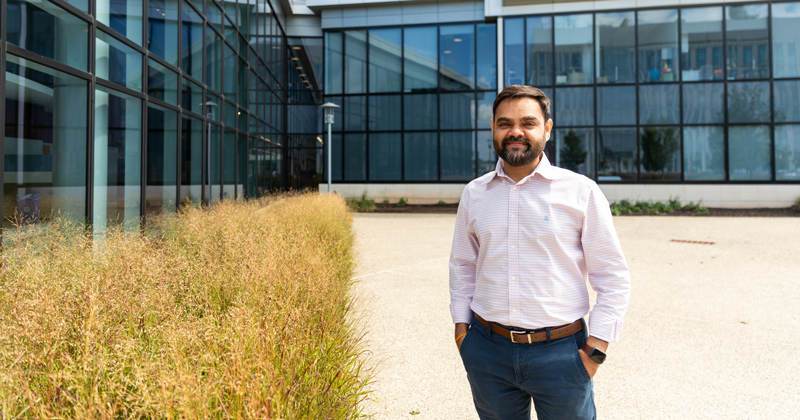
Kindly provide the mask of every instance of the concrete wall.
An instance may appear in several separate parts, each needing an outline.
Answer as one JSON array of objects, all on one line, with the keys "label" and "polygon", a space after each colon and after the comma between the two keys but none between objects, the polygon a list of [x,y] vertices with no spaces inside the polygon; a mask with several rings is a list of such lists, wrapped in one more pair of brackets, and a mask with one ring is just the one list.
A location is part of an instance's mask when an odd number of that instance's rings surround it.
[{"label": "concrete wall", "polygon": [[[800,195],[800,185],[756,184],[751,185],[733,184],[672,184],[668,185],[648,184],[599,184],[610,202],[624,200],[661,201],[665,202],[672,198],[679,198],[682,203],[700,202],[707,207],[732,208],[781,208],[791,206]],[[392,203],[396,203],[400,197],[405,197],[410,204],[434,204],[442,200],[448,203],[457,203],[466,183],[442,184],[334,184],[331,188],[345,198],[360,198],[363,194],[379,203],[387,200]],[[327,190],[327,184],[319,184],[319,191],[324,194]]]}]

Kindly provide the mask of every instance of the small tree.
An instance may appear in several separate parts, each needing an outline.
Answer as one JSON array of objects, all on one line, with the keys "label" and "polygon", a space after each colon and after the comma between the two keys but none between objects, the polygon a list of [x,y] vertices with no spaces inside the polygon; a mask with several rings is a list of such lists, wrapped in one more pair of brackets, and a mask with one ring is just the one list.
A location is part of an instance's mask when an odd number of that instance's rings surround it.
[{"label": "small tree", "polygon": [[573,130],[569,130],[564,139],[564,143],[561,149],[561,167],[577,172],[578,170],[578,166],[586,162],[587,152],[583,145],[583,141],[579,135]]},{"label": "small tree", "polygon": [[680,143],[677,137],[675,128],[671,127],[666,128],[656,127],[646,127],[641,134],[642,160],[642,165],[647,172],[661,172],[661,177],[664,178],[665,172],[674,155],[680,148]]}]

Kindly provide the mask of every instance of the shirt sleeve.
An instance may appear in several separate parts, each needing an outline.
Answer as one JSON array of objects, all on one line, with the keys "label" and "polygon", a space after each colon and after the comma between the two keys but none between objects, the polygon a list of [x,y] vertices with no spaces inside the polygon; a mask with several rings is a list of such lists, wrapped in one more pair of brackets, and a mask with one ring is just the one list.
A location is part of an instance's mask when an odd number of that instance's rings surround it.
[{"label": "shirt sleeve", "polygon": [[607,342],[618,342],[620,337],[625,313],[628,305],[631,284],[629,270],[616,233],[608,201],[597,185],[593,184],[589,195],[581,238],[588,274],[589,283],[597,295],[596,303],[589,316],[589,334]]},{"label": "shirt sleeve", "polygon": [[451,302],[450,306],[451,314],[454,323],[470,323],[472,314],[470,306],[474,295],[476,275],[476,266],[479,248],[477,238],[469,230],[469,209],[470,195],[468,186],[462,193],[457,214],[453,241],[449,263],[449,281]]}]

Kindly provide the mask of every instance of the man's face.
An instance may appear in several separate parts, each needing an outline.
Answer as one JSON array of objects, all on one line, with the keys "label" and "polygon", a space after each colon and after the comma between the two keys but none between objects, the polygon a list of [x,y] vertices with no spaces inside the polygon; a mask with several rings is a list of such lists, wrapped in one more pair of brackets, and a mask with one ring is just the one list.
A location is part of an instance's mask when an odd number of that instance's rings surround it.
[{"label": "man's face", "polygon": [[549,137],[552,126],[552,120],[544,121],[544,116],[538,101],[532,98],[513,98],[502,101],[498,106],[491,124],[495,151],[506,163],[512,166],[523,166],[529,164],[538,158],[542,152]]}]

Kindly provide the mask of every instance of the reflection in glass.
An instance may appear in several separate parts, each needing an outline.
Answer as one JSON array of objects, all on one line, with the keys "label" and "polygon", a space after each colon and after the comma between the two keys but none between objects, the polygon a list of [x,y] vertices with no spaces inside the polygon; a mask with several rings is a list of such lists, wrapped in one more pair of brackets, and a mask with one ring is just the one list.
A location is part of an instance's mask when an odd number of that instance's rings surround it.
[{"label": "reflection in glass", "polygon": [[636,128],[632,127],[630,128],[602,128],[598,130],[598,181],[635,181],[637,178],[637,143],[638,138]]},{"label": "reflection in glass", "polygon": [[236,128],[236,123],[237,111],[235,107],[232,103],[226,101],[222,103],[224,108],[224,123],[226,127],[232,128]]},{"label": "reflection in glass", "polygon": [[681,73],[683,81],[711,80],[723,80],[722,43],[722,7],[707,7],[705,8],[681,9]]},{"label": "reflection in glass", "polygon": [[393,28],[391,29],[374,29],[369,31],[369,90],[372,93],[389,92],[400,92],[402,80],[401,41],[402,34],[400,28]]},{"label": "reflection in glass", "polygon": [[[331,177],[334,182],[342,180],[342,169],[343,153],[342,155],[343,147],[342,134],[333,134],[332,137],[332,152],[331,150],[332,158]],[[327,169],[326,167],[325,179],[327,180]]]},{"label": "reflection in glass", "polygon": [[402,181],[401,165],[402,146],[400,133],[371,133],[369,136],[369,181]]},{"label": "reflection in glass", "polygon": [[783,181],[795,181],[800,180],[800,126],[796,125],[779,125],[775,127],[775,150],[776,180]]},{"label": "reflection in glass", "polygon": [[176,66],[178,65],[178,0],[148,0],[148,17],[147,48],[151,53]]},{"label": "reflection in glass", "polygon": [[203,145],[203,129],[201,120],[192,117],[184,116],[182,120],[181,143],[181,177],[180,200],[182,204],[200,205],[202,193],[202,170],[203,164],[202,159],[203,155],[202,151]]},{"label": "reflection in glass", "polygon": [[97,20],[126,37],[137,44],[142,46],[142,15],[143,5],[142,0],[96,0],[96,16]]},{"label": "reflection in glass", "polygon": [[557,102],[555,106],[558,119],[555,126],[581,126],[594,125],[594,90],[590,87],[582,87],[580,88],[559,88],[556,92]]},{"label": "reflection in glass", "polygon": [[141,91],[142,87],[142,55],[132,48],[102,31],[97,31],[96,54],[96,68],[97,76],[137,91]]},{"label": "reflection in glass", "polygon": [[732,126],[728,128],[729,142],[728,156],[730,171],[730,180],[735,181],[743,180],[750,181],[767,180],[771,179],[770,127],[763,125],[757,126]]},{"label": "reflection in glass", "polygon": [[772,24],[772,33],[773,73],[775,78],[797,77],[800,76],[800,31],[797,30],[800,25],[800,3],[773,3],[771,16]]},{"label": "reflection in glass", "polygon": [[683,152],[684,162],[684,179],[695,181],[720,181],[725,180],[725,151],[723,126],[700,126],[698,127],[684,127],[684,148]]},{"label": "reflection in glass", "polygon": [[614,13],[597,13],[596,18],[596,31],[597,83],[626,83],[635,81],[635,17],[634,12],[618,12]]},{"label": "reflection in glass", "polygon": [[182,61],[181,66],[182,70],[190,75],[197,80],[202,80],[203,62],[203,21],[202,17],[184,2],[182,10],[182,30],[181,51]]},{"label": "reflection in glass", "polygon": [[595,177],[595,142],[593,129],[555,129],[556,142],[556,166],[558,166],[584,175],[591,178]]},{"label": "reflection in glass", "polygon": [[341,94],[343,90],[342,87],[343,52],[342,39],[342,34],[338,32],[325,32],[325,52],[324,56],[325,64],[325,81],[324,86],[326,94]]},{"label": "reflection in glass", "polygon": [[740,80],[769,78],[769,36],[767,24],[768,9],[766,4],[758,5],[736,5],[726,6],[727,78]]},{"label": "reflection in glass", "polygon": [[638,70],[640,82],[666,82],[677,81],[674,77],[678,69],[678,13],[677,9],[667,9],[665,10],[655,10],[641,11],[637,12],[638,22]]},{"label": "reflection in glass", "polygon": [[366,134],[363,133],[359,134],[345,134],[344,139],[344,149],[345,153],[344,168],[345,181],[362,181],[366,180]]},{"label": "reflection in glass", "polygon": [[525,55],[524,34],[524,29],[525,21],[521,18],[510,18],[505,20],[504,25],[504,45],[505,49],[504,56],[505,82],[505,86],[525,84],[525,66],[524,59]]},{"label": "reflection in glass", "polygon": [[89,25],[61,8],[48,1],[41,1],[33,2],[22,0],[8,0],[7,11],[7,39],[9,43],[43,56],[55,60],[83,71],[88,71],[88,42]]},{"label": "reflection in glass", "polygon": [[345,114],[344,129],[346,131],[365,131],[367,121],[366,96],[349,96],[345,98],[345,103],[344,110]]},{"label": "reflection in glass", "polygon": [[436,129],[438,120],[437,113],[437,99],[438,95],[432,94],[405,95],[404,100],[404,128],[407,130],[419,130]]},{"label": "reflection in glass", "polygon": [[145,206],[148,215],[153,214],[159,214],[175,210],[177,197],[177,173],[178,117],[177,112],[151,104],[148,107],[147,157]]},{"label": "reflection in glass", "polygon": [[406,181],[433,181],[438,179],[438,141],[436,132],[423,132],[421,133],[405,133],[404,138],[404,176]]},{"label": "reflection in glass", "polygon": [[597,112],[599,125],[636,125],[636,92],[634,86],[605,86],[597,88],[597,95],[598,101]]},{"label": "reflection in glass", "polygon": [[250,195],[245,189],[245,182],[247,178],[248,154],[248,137],[244,134],[238,134],[236,165],[237,165],[236,186],[236,195],[237,199],[243,198]]},{"label": "reflection in glass", "polygon": [[5,217],[2,227],[9,228],[14,217],[22,225],[48,220],[52,214],[58,214],[66,219],[82,221],[85,215],[88,82],[8,54],[5,77],[5,104],[4,161],[5,183],[3,192]]},{"label": "reflection in glass", "polygon": [[581,14],[579,15],[563,15],[555,17],[555,51],[556,85],[571,84],[569,85],[593,83],[593,21],[592,14]]},{"label": "reflection in glass", "polygon": [[475,178],[475,135],[474,131],[460,131],[458,132],[444,132],[440,134],[441,158],[441,181],[469,181]]},{"label": "reflection in glass", "polygon": [[245,61],[240,58],[239,61],[239,65],[237,70],[236,85],[236,89],[237,103],[240,108],[248,108],[247,81],[248,73],[248,67]]},{"label": "reflection in glass", "polygon": [[687,84],[683,85],[683,122],[687,124],[697,124],[724,123],[724,118],[723,97],[724,91],[722,83],[701,83],[699,84]]},{"label": "reflection in glass", "polygon": [[[478,169],[477,176],[481,176],[487,173],[495,170],[498,158],[494,148],[491,131],[478,131],[477,136],[477,149]],[[547,143],[550,144],[554,142],[550,141]]]},{"label": "reflection in glass", "polygon": [[141,161],[142,157],[141,142],[142,101],[136,98],[99,86],[95,92],[94,176],[93,201],[93,225],[95,234],[103,234],[108,223],[124,223],[129,229],[139,226],[141,199]]},{"label": "reflection in glass", "polygon": [[410,27],[404,28],[404,92],[421,92],[435,90],[437,85],[438,66],[436,44],[430,41],[437,38],[437,27],[433,26],[426,27]]},{"label": "reflection in glass", "polygon": [[223,66],[224,64],[223,93],[230,101],[235,101],[236,89],[236,68],[237,56],[234,50],[225,44],[224,48],[225,56]]},{"label": "reflection in glass", "polygon": [[164,66],[152,59],[148,59],[148,94],[151,98],[155,98],[176,106],[178,105],[178,75]]},{"label": "reflection in glass", "polygon": [[641,180],[675,181],[680,180],[681,161],[680,150],[680,133],[678,127],[642,127],[640,131],[640,144]]},{"label": "reflection in glass", "polygon": [[441,94],[439,97],[440,101],[439,108],[440,129],[469,129],[474,128],[475,122],[475,106],[474,93],[455,93]]},{"label": "reflection in glass", "polygon": [[361,30],[359,31],[345,31],[344,35],[345,45],[345,93],[366,93],[367,65],[366,31]]},{"label": "reflection in glass", "polygon": [[[770,122],[770,91],[768,82],[741,82],[739,83],[729,83],[727,103],[728,109],[728,119],[729,123]],[[783,113],[779,109],[778,113]]]},{"label": "reflection in glass", "polygon": [[477,89],[496,89],[497,75],[497,61],[496,52],[497,48],[496,33],[496,25],[493,23],[484,24],[480,23],[476,25],[477,37]]},{"label": "reflection in glass", "polygon": [[223,146],[223,183],[222,198],[227,200],[235,197],[235,174],[236,134],[229,130],[225,130]]},{"label": "reflection in glass", "polygon": [[[222,162],[221,149],[221,138],[222,132],[221,127],[215,124],[206,124],[206,130],[211,130],[209,149],[207,152],[209,154],[208,159],[210,166],[210,188],[205,191],[209,192],[208,199],[212,202],[219,201],[221,196],[221,166]],[[218,110],[215,114],[219,114]]]},{"label": "reflection in glass", "polygon": [[203,95],[202,88],[198,85],[186,79],[181,79],[183,81],[181,90],[182,94],[182,108],[200,115],[203,115]]},{"label": "reflection in glass", "polygon": [[480,129],[491,129],[491,121],[493,117],[493,112],[492,110],[494,101],[496,96],[494,92],[477,92],[477,127]]},{"label": "reflection in glass", "polygon": [[217,6],[215,2],[211,1],[206,1],[205,11],[205,15],[208,21],[208,23],[216,27],[218,31],[223,32],[222,23],[222,18],[223,14],[221,9]]},{"label": "reflection in glass", "polygon": [[223,43],[221,37],[214,32],[210,27],[206,27],[206,63],[205,82],[210,89],[218,92],[222,90],[222,45]]},{"label": "reflection in glass", "polygon": [[401,130],[401,112],[398,111],[401,109],[401,99],[400,95],[371,95],[369,98],[369,130],[373,131],[396,130]]},{"label": "reflection in glass", "polygon": [[680,110],[679,91],[677,85],[650,85],[648,86],[640,86],[639,91],[639,114],[640,124],[679,124],[680,120],[679,116]]},{"label": "reflection in glass", "polygon": [[552,17],[546,16],[544,17],[531,17],[526,19],[527,66],[527,83],[532,86],[553,85],[553,66]]},{"label": "reflection in glass", "polygon": [[774,81],[774,98],[775,122],[800,122],[800,82],[796,81]]},{"label": "reflection in glass", "polygon": [[467,90],[474,89],[475,82],[475,58],[474,27],[471,23],[463,25],[446,25],[440,26],[439,46],[440,70],[441,86],[443,90]]}]

